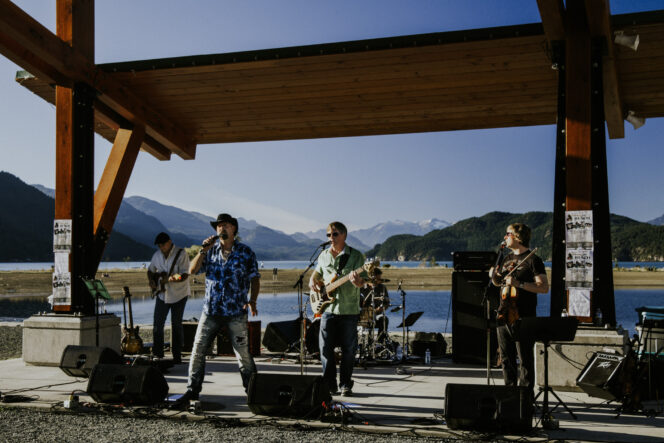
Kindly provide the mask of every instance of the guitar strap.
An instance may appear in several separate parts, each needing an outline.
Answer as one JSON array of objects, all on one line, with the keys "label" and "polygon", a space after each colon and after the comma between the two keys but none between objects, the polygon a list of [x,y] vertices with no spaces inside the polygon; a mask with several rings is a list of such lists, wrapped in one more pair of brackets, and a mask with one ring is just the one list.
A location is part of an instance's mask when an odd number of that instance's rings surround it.
[{"label": "guitar strap", "polygon": [[179,257],[183,250],[181,247],[177,252],[173,262],[170,268],[168,275],[171,276],[173,273],[173,271]]},{"label": "guitar strap", "polygon": [[349,245],[348,248],[348,254],[343,254],[341,258],[337,268],[336,273],[338,277],[341,277],[341,272],[348,262],[348,261],[353,250]]}]

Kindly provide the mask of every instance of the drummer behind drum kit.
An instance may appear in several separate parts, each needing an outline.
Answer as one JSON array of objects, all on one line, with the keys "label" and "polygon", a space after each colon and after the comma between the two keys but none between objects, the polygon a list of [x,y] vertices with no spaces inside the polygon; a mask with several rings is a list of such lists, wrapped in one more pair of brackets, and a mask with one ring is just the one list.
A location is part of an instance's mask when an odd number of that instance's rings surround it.
[{"label": "drummer behind drum kit", "polygon": [[[380,296],[375,294],[375,286],[379,283],[387,283],[390,279],[383,279],[378,277],[374,274],[371,279],[370,290],[364,298],[358,323],[359,364],[365,364],[370,361],[392,363],[397,359],[397,350],[399,343],[391,340],[387,328],[387,310],[390,306],[387,292]],[[383,310],[383,314],[378,319],[379,312],[377,312],[376,306],[382,306]],[[398,311],[402,306],[398,306],[392,309],[392,313]],[[377,328],[379,332],[378,335],[375,334]]]}]

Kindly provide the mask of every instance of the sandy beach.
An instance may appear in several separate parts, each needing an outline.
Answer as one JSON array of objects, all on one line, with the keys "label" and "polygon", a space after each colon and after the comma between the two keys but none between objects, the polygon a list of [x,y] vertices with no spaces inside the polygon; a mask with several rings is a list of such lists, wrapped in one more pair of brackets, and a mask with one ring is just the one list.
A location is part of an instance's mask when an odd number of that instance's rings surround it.
[{"label": "sandy beach", "polygon": [[[453,268],[439,267],[395,268],[383,268],[383,277],[389,280],[386,285],[390,291],[396,290],[400,280],[404,290],[451,290]],[[51,271],[0,271],[0,297],[35,296],[48,296],[51,292]],[[664,289],[664,269],[656,270],[648,270],[644,268],[616,268],[613,273],[615,289]],[[128,286],[133,293],[147,292],[148,288],[145,270],[136,269],[134,270],[106,270],[97,274],[97,278],[102,280],[112,296],[121,296],[123,286]],[[295,292],[294,287],[303,270],[295,269],[279,269],[275,279],[271,269],[261,269],[261,292],[267,293],[282,292]],[[197,291],[204,290],[204,277],[200,275],[192,277],[192,290]],[[308,291],[307,284],[309,277],[308,273],[304,276],[305,291]]]}]

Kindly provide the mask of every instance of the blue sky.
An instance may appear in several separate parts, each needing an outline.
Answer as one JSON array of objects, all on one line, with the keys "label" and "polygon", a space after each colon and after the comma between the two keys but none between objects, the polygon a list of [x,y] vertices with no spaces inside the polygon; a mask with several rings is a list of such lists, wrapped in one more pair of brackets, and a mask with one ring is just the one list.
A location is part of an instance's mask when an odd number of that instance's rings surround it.
[{"label": "blue sky", "polygon": [[[125,196],[139,195],[165,203],[211,215],[228,212],[286,232],[317,230],[333,220],[341,220],[352,229],[369,227],[384,221],[397,219],[415,221],[437,217],[452,222],[496,210],[513,212],[552,211],[555,127],[554,126],[382,136],[198,146],[196,160],[185,161],[176,156],[166,163],[141,152]],[[535,22],[540,22],[536,1],[474,1],[421,0],[403,1],[236,0],[187,2],[171,0],[118,0],[96,2],[96,63],[251,50]],[[0,54],[0,169],[19,176],[23,181],[54,187],[55,108],[13,82],[18,67]],[[648,120],[637,132],[626,122],[624,139],[607,141],[607,149],[611,212],[645,222],[664,214],[664,186],[662,138],[664,118]],[[55,0],[15,0],[16,4],[54,32],[55,28]],[[664,1],[612,1],[612,14],[664,8]],[[112,145],[98,136],[95,141],[95,176],[97,181]]]}]

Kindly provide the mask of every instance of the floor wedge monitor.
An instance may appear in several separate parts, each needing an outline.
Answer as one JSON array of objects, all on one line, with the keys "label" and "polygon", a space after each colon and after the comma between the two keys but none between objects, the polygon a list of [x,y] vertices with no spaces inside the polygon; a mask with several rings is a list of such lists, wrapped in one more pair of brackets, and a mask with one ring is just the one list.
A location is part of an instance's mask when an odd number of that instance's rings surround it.
[{"label": "floor wedge monitor", "polygon": [[331,399],[329,389],[321,376],[284,374],[254,373],[248,387],[248,405],[251,411],[256,414],[271,416],[281,416],[314,419],[320,416],[323,402],[329,403]]},{"label": "floor wedge monitor", "polygon": [[106,347],[68,345],[64,349],[59,366],[68,376],[88,378],[94,366],[101,363],[106,364],[118,364],[122,363],[122,358],[117,352],[110,348]]},{"label": "floor wedge monitor", "polygon": [[451,384],[446,385],[445,396],[445,418],[447,426],[451,429],[463,429],[489,431],[502,431],[519,432],[531,430],[534,409],[532,391],[525,387],[516,387],[489,385],[463,384]]},{"label": "floor wedge monitor", "polygon": [[100,403],[143,405],[153,405],[165,400],[168,394],[168,385],[162,373],[156,368],[152,366],[137,366],[98,364],[94,368],[90,376],[87,389],[88,394],[96,401]]}]

